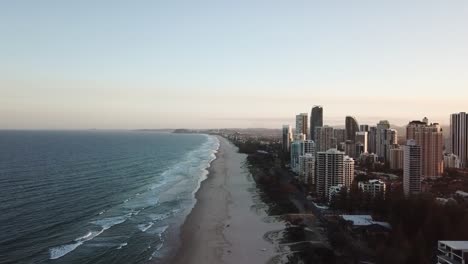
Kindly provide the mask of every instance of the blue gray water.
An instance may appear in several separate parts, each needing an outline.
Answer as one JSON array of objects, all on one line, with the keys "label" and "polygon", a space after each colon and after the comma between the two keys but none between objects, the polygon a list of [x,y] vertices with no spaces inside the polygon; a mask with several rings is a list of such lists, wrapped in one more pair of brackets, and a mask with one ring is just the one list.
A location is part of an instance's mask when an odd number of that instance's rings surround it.
[{"label": "blue gray water", "polygon": [[93,131],[71,132],[49,131],[0,131],[0,263],[146,263],[161,260],[174,245],[167,242],[171,234],[176,238],[179,226],[194,204],[194,193],[207,173],[206,169],[214,158],[214,154],[219,145],[216,138],[204,135],[190,135],[144,132],[107,132]]}]

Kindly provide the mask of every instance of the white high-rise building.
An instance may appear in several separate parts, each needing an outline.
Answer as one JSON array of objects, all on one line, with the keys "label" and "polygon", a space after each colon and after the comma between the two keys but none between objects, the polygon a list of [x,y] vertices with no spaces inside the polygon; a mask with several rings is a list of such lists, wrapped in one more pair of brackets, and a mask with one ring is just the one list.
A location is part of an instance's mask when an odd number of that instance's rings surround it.
[{"label": "white high-rise building", "polygon": [[397,144],[397,131],[394,129],[390,129],[390,125],[388,121],[386,120],[382,120],[384,121],[380,121],[377,125],[376,144],[376,153],[384,162],[388,162],[389,146],[396,144]]},{"label": "white high-rise building", "polygon": [[329,191],[330,187],[340,184],[344,184],[344,153],[339,151],[335,149],[330,149],[326,151],[317,152],[316,158],[317,162],[316,175],[316,187],[317,195],[323,199],[327,199],[329,195]]},{"label": "white high-rise building", "polygon": [[284,152],[289,152],[290,150],[290,146],[293,139],[292,129],[290,125],[283,125],[282,132],[282,148]]},{"label": "white high-rise building", "polygon": [[403,183],[403,187],[405,195],[417,194],[421,192],[422,163],[422,155],[421,146],[417,145],[415,140],[408,140],[406,146],[404,146],[404,164]]},{"label": "white high-rise building", "polygon": [[354,159],[348,156],[345,156],[344,159],[344,184],[348,189],[352,187],[351,186],[354,180],[355,173],[354,166],[355,168],[355,163]]},{"label": "white high-rise building", "polygon": [[451,131],[451,149],[454,154],[457,155],[460,160],[460,168],[468,168],[468,114],[464,112],[459,112],[461,113],[456,113],[451,115],[450,123]]},{"label": "white high-rise building", "polygon": [[314,141],[310,140],[296,140],[292,142],[291,147],[291,168],[294,172],[299,174],[300,170],[300,157],[306,154],[315,154],[315,145]]},{"label": "white high-rise building", "polygon": [[297,115],[296,116],[296,129],[295,134],[304,134],[308,139],[308,136],[307,136],[309,132],[308,129],[308,114],[306,113],[301,113]]},{"label": "white high-rise building", "polygon": [[303,183],[308,184],[315,184],[315,158],[314,154],[311,153],[307,153],[299,157],[299,178]]}]

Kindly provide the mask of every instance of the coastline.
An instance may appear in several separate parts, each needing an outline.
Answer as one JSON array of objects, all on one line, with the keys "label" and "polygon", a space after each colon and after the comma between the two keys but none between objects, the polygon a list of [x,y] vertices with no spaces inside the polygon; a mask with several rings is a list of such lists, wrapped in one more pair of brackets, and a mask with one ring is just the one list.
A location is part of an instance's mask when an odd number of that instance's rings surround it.
[{"label": "coastline", "polygon": [[259,214],[259,210],[255,210],[255,202],[253,197],[252,188],[255,184],[245,165],[247,155],[238,153],[238,148],[226,139],[218,136],[220,144],[216,157],[209,168],[207,177],[202,183],[195,195],[196,199],[196,204],[185,220],[181,228],[180,241],[180,247],[169,263],[238,263],[244,261],[250,263],[264,263],[275,256],[275,245],[262,238],[266,233],[272,230],[272,225],[281,230],[285,226],[280,223],[267,223],[262,220],[267,214]]}]

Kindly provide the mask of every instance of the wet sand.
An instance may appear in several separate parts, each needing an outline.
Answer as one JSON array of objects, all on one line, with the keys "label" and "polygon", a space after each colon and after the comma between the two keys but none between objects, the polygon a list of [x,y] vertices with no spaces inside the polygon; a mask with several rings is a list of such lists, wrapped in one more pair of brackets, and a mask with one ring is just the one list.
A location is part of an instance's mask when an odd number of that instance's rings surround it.
[{"label": "wet sand", "polygon": [[182,228],[181,238],[182,244],[173,262],[175,263],[265,263],[275,255],[275,246],[262,237],[275,226],[279,229],[285,228],[282,223],[265,223],[262,219],[267,215],[261,210],[257,210],[254,199],[255,185],[248,171],[244,166],[246,161],[246,155],[237,152],[237,147],[222,137],[218,137],[220,144],[216,159],[211,164],[208,177],[202,184],[196,195],[197,201],[195,206],[187,218]]}]

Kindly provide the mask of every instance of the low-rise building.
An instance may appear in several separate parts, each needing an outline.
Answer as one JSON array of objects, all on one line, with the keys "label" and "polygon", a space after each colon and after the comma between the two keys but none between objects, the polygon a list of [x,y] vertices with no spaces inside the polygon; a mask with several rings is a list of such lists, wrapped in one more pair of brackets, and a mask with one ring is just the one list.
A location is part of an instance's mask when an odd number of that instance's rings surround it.
[{"label": "low-rise building", "polygon": [[337,184],[339,185],[331,186],[329,189],[329,193],[328,202],[330,203],[332,201],[333,197],[337,196],[345,186],[346,185],[341,184]]},{"label": "low-rise building", "polygon": [[437,258],[438,264],[468,264],[468,241],[438,241],[438,251]]},{"label": "low-rise building", "polygon": [[386,184],[381,180],[375,179],[367,181],[362,181],[358,183],[358,188],[362,190],[363,192],[368,193],[373,197],[374,197],[379,194],[381,194],[385,195],[386,188]]},{"label": "low-rise building", "polygon": [[444,162],[444,167],[447,168],[452,168],[459,169],[460,167],[460,160],[458,156],[452,153],[446,153],[443,158]]}]

